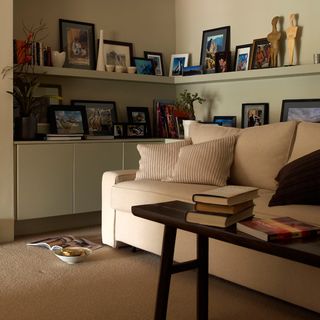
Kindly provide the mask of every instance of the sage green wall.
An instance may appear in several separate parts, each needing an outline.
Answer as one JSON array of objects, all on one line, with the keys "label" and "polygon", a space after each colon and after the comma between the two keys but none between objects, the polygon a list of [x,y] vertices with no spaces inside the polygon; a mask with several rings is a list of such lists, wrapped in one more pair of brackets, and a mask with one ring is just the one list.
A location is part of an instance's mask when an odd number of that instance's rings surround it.
[{"label": "sage green wall", "polygon": [[[301,33],[297,42],[299,50],[298,64],[311,64],[313,54],[320,51],[320,43],[318,33],[319,27],[318,23],[320,8],[320,2],[316,0],[271,0],[264,2],[245,0],[240,1],[234,0],[215,1],[207,0],[176,0],[176,53],[191,53],[193,66],[199,64],[203,29],[205,30],[226,26],[231,26],[231,50],[235,51],[237,45],[252,43],[253,39],[266,37],[272,30],[271,21],[274,16],[281,16],[280,30],[284,32],[289,25],[289,14],[298,13],[298,24],[301,28]],[[187,88],[193,91],[197,91],[208,99],[209,103],[196,107],[197,119],[209,120],[214,115],[237,115],[239,124],[241,116],[241,104],[248,102],[270,102],[270,122],[279,121],[282,100],[293,98],[320,98],[319,89],[320,75],[312,76],[257,80],[190,85],[177,85],[177,94]],[[282,62],[287,63],[287,55],[284,35],[282,41]]]},{"label": "sage green wall", "polygon": [[[13,138],[12,99],[10,95],[5,92],[8,90],[12,90],[12,75],[4,79],[0,78],[0,153],[1,157],[0,174],[0,243],[13,240],[14,234],[14,197],[13,172],[14,168],[13,157]],[[0,41],[1,45],[0,64],[0,71],[6,66],[12,65],[12,0],[1,0],[0,21]]]}]

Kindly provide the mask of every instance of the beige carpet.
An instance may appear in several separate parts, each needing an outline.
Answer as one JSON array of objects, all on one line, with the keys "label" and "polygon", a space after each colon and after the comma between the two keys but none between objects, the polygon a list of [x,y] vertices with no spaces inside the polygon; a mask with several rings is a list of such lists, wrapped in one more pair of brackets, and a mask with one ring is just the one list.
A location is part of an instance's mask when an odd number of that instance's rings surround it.
[{"label": "beige carpet", "polygon": [[[17,239],[14,243],[0,245],[0,319],[7,320],[49,320],[53,319],[84,320],[145,320],[152,319],[157,285],[159,265],[159,257],[142,251],[133,252],[130,248],[114,249],[106,246],[95,251],[85,262],[74,265],[68,265],[58,259],[47,249],[26,246],[27,242],[41,238],[43,235],[36,235]],[[209,318],[217,320],[241,319],[280,319],[285,320],[320,319],[320,315],[308,311],[216,278],[210,277],[210,295]],[[168,319],[184,320],[195,319],[196,272],[191,271],[181,274],[177,274],[172,277],[168,315]],[[82,236],[94,241],[100,241],[100,228],[86,228],[60,233]],[[59,234],[51,233],[44,236]]]}]

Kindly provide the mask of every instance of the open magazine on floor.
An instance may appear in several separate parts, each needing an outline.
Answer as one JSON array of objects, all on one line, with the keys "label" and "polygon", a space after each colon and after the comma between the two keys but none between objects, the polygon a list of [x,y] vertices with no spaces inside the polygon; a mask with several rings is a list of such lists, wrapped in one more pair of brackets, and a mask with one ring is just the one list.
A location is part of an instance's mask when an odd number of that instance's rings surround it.
[{"label": "open magazine on floor", "polygon": [[26,244],[30,246],[34,246],[43,247],[52,250],[54,250],[69,247],[81,247],[88,248],[94,250],[99,248],[103,246],[102,245],[91,241],[87,239],[83,238],[77,238],[71,235],[64,235],[66,236],[51,237],[34,241]]}]

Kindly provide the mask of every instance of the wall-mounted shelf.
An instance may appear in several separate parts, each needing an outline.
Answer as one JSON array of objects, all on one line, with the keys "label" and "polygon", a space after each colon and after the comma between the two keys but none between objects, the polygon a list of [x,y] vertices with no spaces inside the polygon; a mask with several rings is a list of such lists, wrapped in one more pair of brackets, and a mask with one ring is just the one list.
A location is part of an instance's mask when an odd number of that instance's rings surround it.
[{"label": "wall-mounted shelf", "polygon": [[106,80],[119,81],[125,81],[145,83],[156,84],[179,85],[187,84],[208,83],[254,80],[276,78],[284,78],[302,76],[320,75],[320,64],[310,64],[308,65],[301,65],[284,67],[234,72],[188,76],[183,77],[181,76],[172,77],[134,74],[109,72],[69,68],[43,67],[36,67],[34,71],[38,74],[43,74],[47,76],[56,76],[77,78]]}]

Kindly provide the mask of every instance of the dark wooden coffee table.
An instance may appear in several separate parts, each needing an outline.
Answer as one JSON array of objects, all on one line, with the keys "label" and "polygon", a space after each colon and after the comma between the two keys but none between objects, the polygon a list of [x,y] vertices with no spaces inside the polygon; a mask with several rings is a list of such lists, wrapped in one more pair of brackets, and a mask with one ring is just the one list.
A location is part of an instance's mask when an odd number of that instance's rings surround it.
[{"label": "dark wooden coffee table", "polygon": [[[320,237],[304,239],[296,239],[284,242],[266,242],[237,231],[235,227],[226,229],[205,226],[186,222],[185,217],[186,212],[192,209],[192,204],[179,201],[166,202],[154,204],[133,206],[132,209],[133,214],[139,217],[164,224],[165,225],[163,239],[160,274],[159,279],[155,315],[154,320],[162,320],[166,319],[167,308],[171,274],[198,268],[197,281],[197,319],[200,320],[208,319],[208,238],[212,238],[244,247],[288,259],[316,267],[320,267]],[[197,234],[197,259],[180,263],[174,263],[173,259],[176,235],[177,228]]]}]

